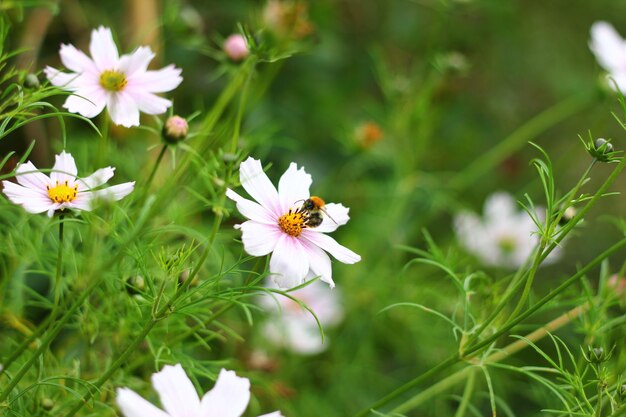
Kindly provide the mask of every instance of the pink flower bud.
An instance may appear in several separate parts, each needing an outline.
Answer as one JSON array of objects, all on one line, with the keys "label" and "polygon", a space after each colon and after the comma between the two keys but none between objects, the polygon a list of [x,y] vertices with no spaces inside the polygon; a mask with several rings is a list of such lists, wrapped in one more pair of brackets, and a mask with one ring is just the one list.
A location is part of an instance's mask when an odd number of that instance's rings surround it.
[{"label": "pink flower bud", "polygon": [[166,142],[171,144],[175,144],[185,139],[188,133],[189,128],[186,119],[176,115],[175,115],[168,118],[163,128],[163,137]]},{"label": "pink flower bud", "polygon": [[225,41],[223,47],[226,54],[231,60],[236,62],[244,60],[248,56],[249,52],[248,46],[245,38],[240,34],[231,34]]}]

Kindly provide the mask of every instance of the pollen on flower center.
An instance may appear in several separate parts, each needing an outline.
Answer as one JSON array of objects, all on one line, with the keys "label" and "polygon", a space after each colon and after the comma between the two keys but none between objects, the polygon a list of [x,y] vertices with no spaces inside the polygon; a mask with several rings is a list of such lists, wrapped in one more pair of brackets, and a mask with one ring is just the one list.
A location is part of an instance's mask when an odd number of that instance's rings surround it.
[{"label": "pollen on flower center", "polygon": [[68,180],[63,183],[59,184],[58,179],[55,186],[47,186],[47,192],[50,199],[56,203],[68,203],[73,201],[77,198],[77,194],[78,184],[71,187],[68,184]]},{"label": "pollen on flower center", "polygon": [[306,218],[304,212],[294,211],[290,209],[288,213],[281,216],[278,220],[278,225],[282,231],[289,235],[294,237],[298,237],[306,226],[305,225]]},{"label": "pollen on flower center", "polygon": [[101,86],[105,89],[109,91],[116,92],[121,91],[127,84],[127,80],[125,74],[119,71],[113,70],[106,70],[101,73],[99,82]]}]

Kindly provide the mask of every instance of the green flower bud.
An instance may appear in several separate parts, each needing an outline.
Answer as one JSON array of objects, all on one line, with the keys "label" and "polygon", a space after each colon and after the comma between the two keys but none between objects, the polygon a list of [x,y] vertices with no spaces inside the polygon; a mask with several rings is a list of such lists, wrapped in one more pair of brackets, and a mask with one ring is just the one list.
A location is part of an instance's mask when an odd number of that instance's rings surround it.
[{"label": "green flower bud", "polygon": [[29,72],[24,79],[23,85],[27,88],[36,89],[40,87],[40,83],[38,77],[34,74],[30,73]]},{"label": "green flower bud", "polygon": [[41,407],[48,411],[52,409],[54,406],[54,402],[52,399],[48,398],[43,398],[41,402]]}]

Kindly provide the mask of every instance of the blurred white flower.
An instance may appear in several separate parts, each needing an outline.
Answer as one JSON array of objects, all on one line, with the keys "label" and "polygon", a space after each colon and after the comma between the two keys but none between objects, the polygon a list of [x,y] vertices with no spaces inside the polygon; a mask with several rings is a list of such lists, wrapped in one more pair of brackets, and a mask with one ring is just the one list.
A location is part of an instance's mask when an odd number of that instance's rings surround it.
[{"label": "blurred white flower", "polygon": [[[152,383],[160,398],[164,411],[147,401],[132,390],[127,388],[118,388],[116,402],[125,417],[240,417],[246,409],[250,399],[250,381],[246,378],[238,377],[234,371],[221,370],[213,389],[208,392],[200,399],[193,385],[180,364],[173,366],[167,365],[159,372],[152,375]],[[259,417],[282,417],[281,413],[277,411]]]},{"label": "blurred white flower", "polygon": [[31,213],[39,213],[46,212],[50,218],[57,210],[71,209],[91,211],[93,207],[93,203],[99,200],[117,201],[123,198],[133,191],[135,182],[129,182],[105,188],[95,189],[105,184],[113,176],[115,168],[111,167],[101,168],[86,178],[77,178],[77,168],[73,156],[65,151],[55,157],[55,163],[49,176],[37,171],[37,169],[30,161],[20,165],[16,171],[16,178],[19,185],[9,181],[3,181],[4,193],[14,204],[20,205],[27,211]]},{"label": "blurred white flower", "polygon": [[360,261],[361,257],[347,248],[339,244],[325,233],[335,231],[339,226],[347,223],[349,209],[340,204],[330,203],[324,205],[327,214],[319,226],[312,227],[307,224],[307,214],[299,210],[305,200],[310,197],[309,189],[312,182],[311,176],[305,172],[303,168],[298,169],[296,164],[292,163],[280,179],[277,190],[264,172],[260,161],[250,157],[240,164],[240,183],[256,202],[243,198],[229,188],[226,193],[227,197],[235,201],[239,212],[250,220],[234,227],[242,230],[242,239],[246,252],[253,256],[262,256],[272,253],[269,268],[271,277],[280,288],[292,288],[316,276],[333,287],[331,261],[326,252],[332,255],[341,262],[351,264]]},{"label": "blurred white flower", "polygon": [[90,45],[91,58],[69,44],[61,44],[60,57],[63,64],[73,72],[65,73],[48,66],[45,70],[45,74],[52,84],[73,92],[64,103],[64,107],[73,113],[78,113],[87,118],[92,118],[100,114],[106,105],[113,123],[127,127],[138,126],[140,111],[149,114],[162,114],[172,105],[171,101],[153,94],[171,91],[182,82],[181,70],[171,65],[156,71],[146,69],[155,55],[149,47],[140,47],[130,54],[119,56],[110,28],[101,27],[92,31]]},{"label": "blurred white flower", "polygon": [[[526,212],[518,208],[516,203],[512,196],[504,192],[499,192],[491,195],[485,202],[483,218],[469,212],[463,212],[457,215],[454,220],[455,230],[460,244],[486,265],[510,268],[516,268],[524,264],[529,256],[533,253],[539,242],[536,225]],[[544,264],[556,261],[561,254],[558,247],[544,260]],[[542,209],[537,207],[538,212]]]},{"label": "blurred white flower", "polygon": [[[282,347],[301,354],[313,354],[320,353],[328,347],[328,337],[324,337],[324,344],[317,322],[311,313],[299,304],[287,297],[276,294],[272,295],[263,295],[260,302],[269,312],[269,316],[261,331],[264,337],[277,346]],[[341,293],[336,289],[331,289],[316,280],[305,287],[288,293],[292,296],[304,303],[315,313],[323,329],[335,326],[343,320],[344,315],[341,300]]]},{"label": "blurred white flower", "polygon": [[[626,92],[626,42],[619,34],[612,25],[604,21],[600,21],[593,24],[591,28],[591,40],[589,44],[590,49],[594,54],[600,66],[604,68],[615,82],[622,92]],[[611,88],[615,89],[615,85],[609,81]]]}]

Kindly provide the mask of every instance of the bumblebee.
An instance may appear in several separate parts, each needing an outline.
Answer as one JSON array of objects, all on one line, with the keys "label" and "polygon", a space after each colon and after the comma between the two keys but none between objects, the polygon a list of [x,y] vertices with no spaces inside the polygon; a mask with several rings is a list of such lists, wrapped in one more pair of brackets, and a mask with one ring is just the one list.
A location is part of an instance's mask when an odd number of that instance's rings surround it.
[{"label": "bumblebee", "polygon": [[312,196],[305,200],[299,200],[303,201],[302,206],[296,211],[305,214],[305,226],[309,228],[313,228],[317,227],[321,225],[323,221],[323,214],[329,217],[332,221],[336,223],[336,222],[328,213],[324,208],[325,204],[324,200],[317,196]]}]

